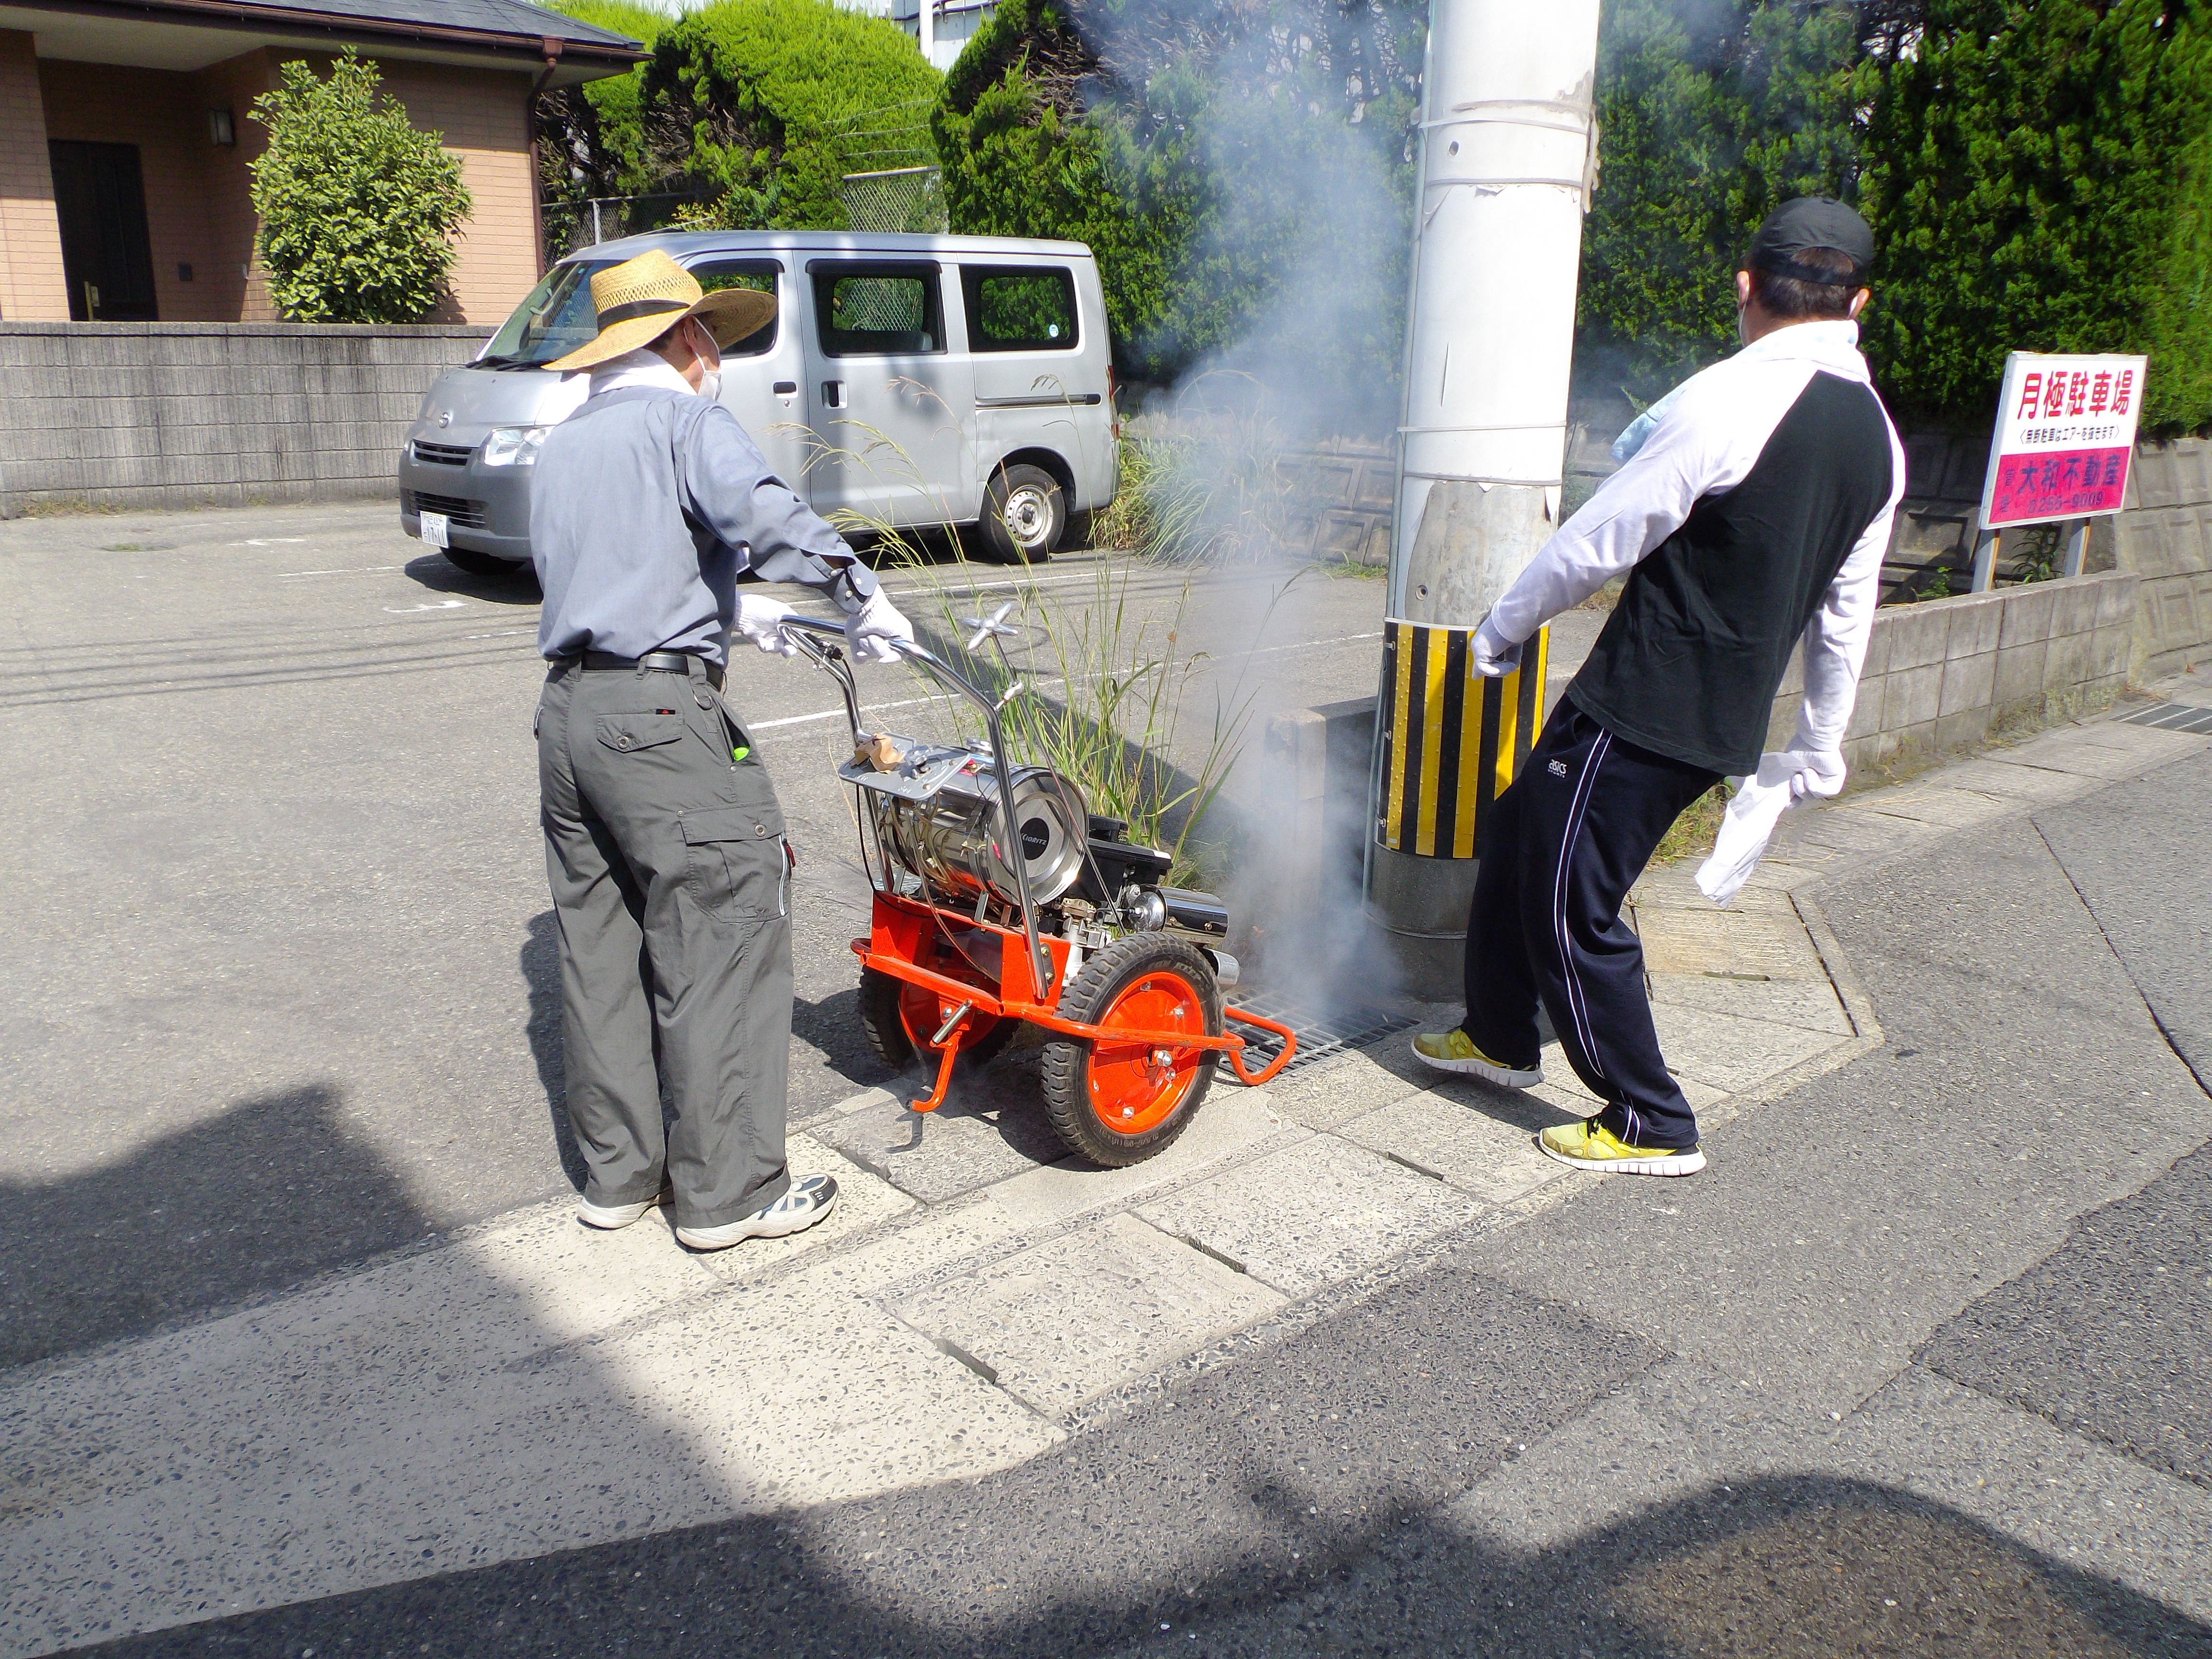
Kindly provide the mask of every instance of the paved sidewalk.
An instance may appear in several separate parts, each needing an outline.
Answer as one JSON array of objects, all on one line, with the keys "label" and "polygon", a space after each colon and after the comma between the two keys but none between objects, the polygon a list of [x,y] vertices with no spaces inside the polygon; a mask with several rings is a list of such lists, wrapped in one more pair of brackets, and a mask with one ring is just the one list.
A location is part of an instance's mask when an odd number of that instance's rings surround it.
[{"label": "paved sidewalk", "polygon": [[[1607,1187],[1537,1156],[1531,1132],[1592,1109],[1554,1048],[1544,1085],[1522,1096],[1459,1081],[1432,1088],[1399,1038],[1297,1071],[1265,1091],[1218,1086],[1186,1139],[1148,1165],[1107,1173],[1060,1163],[1035,1103],[1034,1060],[1013,1054],[927,1120],[871,1090],[796,1126],[794,1165],[837,1173],[847,1197],[837,1217],[811,1234],[704,1258],[684,1254],[657,1218],[616,1236],[579,1230],[568,1201],[534,1206],[230,1316],[26,1369],[0,1384],[0,1430],[12,1450],[0,1520],[0,1651],[21,1654],[737,1516],[866,1498],[1018,1466],[1091,1425],[1123,1418],[1195,1367],[1277,1340],[1471,1237],[1495,1237]],[[1721,1125],[1878,1046],[1881,1034],[1810,888],[2201,752],[2212,739],[2106,717],[1790,817],[1771,860],[1727,912],[1697,896],[1687,865],[1650,875],[1632,896],[1667,1051],[1706,1123]],[[1692,1395],[1709,1384],[1688,1368],[1644,1385]],[[1882,1409],[1964,1409],[1897,1399]]]}]

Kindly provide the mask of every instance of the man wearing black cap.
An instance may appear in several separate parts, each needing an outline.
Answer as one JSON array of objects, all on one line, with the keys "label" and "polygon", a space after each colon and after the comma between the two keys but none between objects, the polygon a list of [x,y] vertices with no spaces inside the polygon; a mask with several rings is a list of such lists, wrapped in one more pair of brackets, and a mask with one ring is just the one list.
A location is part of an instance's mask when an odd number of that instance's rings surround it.
[{"label": "man wearing black cap", "polygon": [[1674,819],[1724,776],[1757,773],[1773,701],[1794,646],[1803,641],[1805,697],[1786,760],[1793,794],[1834,795],[1844,781],[1841,749],[1876,602],[1879,572],[1905,478],[1904,453],[1856,345],[1873,236],[1856,212],[1825,197],[1789,201],[1760,225],[1735,278],[1741,351],[1676,387],[1624,432],[1613,452],[1625,464],[1551,539],[1495,605],[1474,636],[1470,659],[1486,675],[1509,672],[1536,629],[1627,572],[1624,591],[1590,654],[1485,827],[1467,940],[1465,1024],[1415,1039],[1416,1055],[1429,1066],[1520,1088],[1540,1082],[1540,1001],[1578,1079],[1606,1104],[1587,1122],[1544,1130],[1538,1142],[1545,1154],[1583,1169],[1682,1176],[1705,1167],[1692,1112],[1662,1057],[1645,992],[1640,944],[1619,915],[1624,897]]}]

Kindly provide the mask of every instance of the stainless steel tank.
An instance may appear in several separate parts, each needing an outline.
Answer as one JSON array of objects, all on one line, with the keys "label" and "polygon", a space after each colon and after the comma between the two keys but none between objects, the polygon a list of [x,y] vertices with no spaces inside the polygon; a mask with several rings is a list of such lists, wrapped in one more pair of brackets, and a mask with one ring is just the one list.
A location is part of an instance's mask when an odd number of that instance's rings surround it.
[{"label": "stainless steel tank", "polygon": [[[939,902],[969,904],[985,890],[1004,903],[1019,904],[1016,875],[1005,851],[1009,845],[994,774],[987,764],[953,778],[925,800],[877,792],[873,796],[878,830],[895,861],[915,875]],[[1030,766],[1012,771],[1013,820],[1034,904],[1050,903],[1073,889],[1082,874],[1087,816],[1079,790],[1048,769]]]}]

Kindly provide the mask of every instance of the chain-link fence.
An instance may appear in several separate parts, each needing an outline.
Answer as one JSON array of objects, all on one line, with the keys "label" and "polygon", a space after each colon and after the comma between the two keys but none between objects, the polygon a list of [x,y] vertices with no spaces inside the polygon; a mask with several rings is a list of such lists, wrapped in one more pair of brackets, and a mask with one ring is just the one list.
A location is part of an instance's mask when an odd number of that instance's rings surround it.
[{"label": "chain-link fence", "polygon": [[934,165],[846,174],[841,181],[840,192],[852,230],[873,233],[945,234],[949,225],[940,169]]}]

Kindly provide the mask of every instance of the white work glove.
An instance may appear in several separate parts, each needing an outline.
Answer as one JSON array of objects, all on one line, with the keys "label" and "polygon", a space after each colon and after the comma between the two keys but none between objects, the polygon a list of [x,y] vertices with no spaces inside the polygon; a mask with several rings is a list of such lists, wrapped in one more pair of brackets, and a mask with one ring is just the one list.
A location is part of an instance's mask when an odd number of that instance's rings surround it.
[{"label": "white work glove", "polygon": [[799,655],[799,647],[790,637],[778,630],[781,619],[797,614],[793,605],[750,593],[739,593],[738,597],[734,629],[738,634],[765,653],[790,658]]},{"label": "white work glove", "polygon": [[1472,639],[1469,653],[1470,664],[1476,672],[1485,678],[1498,678],[1514,672],[1519,667],[1522,643],[1507,641],[1497,632],[1492,621],[1486,617]]},{"label": "white work glove", "polygon": [[1839,751],[1801,750],[1794,747],[1782,753],[1791,767],[1789,777],[1790,797],[1794,802],[1812,796],[1828,798],[1837,795],[1844,786],[1847,771]]},{"label": "white work glove", "polygon": [[915,642],[915,636],[911,624],[879,587],[868,597],[860,610],[848,617],[845,626],[848,648],[854,659],[883,663],[896,662],[901,655],[891,641]]}]

